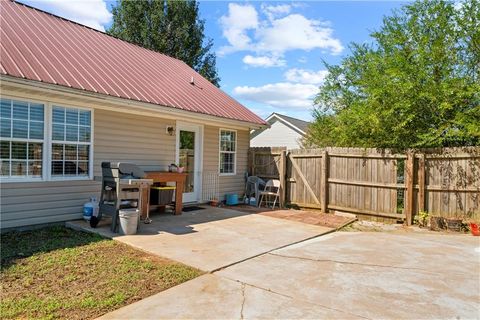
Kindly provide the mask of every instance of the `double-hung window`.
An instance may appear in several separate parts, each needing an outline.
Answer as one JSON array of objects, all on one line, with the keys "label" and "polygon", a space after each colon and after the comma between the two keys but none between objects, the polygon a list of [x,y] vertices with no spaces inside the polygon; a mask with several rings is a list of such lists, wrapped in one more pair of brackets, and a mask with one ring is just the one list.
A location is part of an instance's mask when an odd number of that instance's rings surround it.
[{"label": "double-hung window", "polygon": [[52,128],[51,151],[51,177],[76,177],[89,176],[89,168],[91,141],[91,111],[73,108],[69,108],[58,106],[52,106]]},{"label": "double-hung window", "polygon": [[219,173],[222,175],[232,175],[236,173],[236,164],[237,136],[237,132],[233,130],[228,130],[220,129],[219,148],[220,158],[219,165]]},{"label": "double-hung window", "polygon": [[92,110],[53,105],[7,98],[2,97],[0,117],[1,125],[0,171],[2,180],[6,181],[11,180],[17,181],[66,179],[87,178],[91,177],[92,119]]},{"label": "double-hung window", "polygon": [[43,175],[43,152],[45,141],[44,119],[45,109],[43,104],[1,98],[1,105],[0,115],[1,147],[1,176],[7,178],[24,178],[41,179]]}]

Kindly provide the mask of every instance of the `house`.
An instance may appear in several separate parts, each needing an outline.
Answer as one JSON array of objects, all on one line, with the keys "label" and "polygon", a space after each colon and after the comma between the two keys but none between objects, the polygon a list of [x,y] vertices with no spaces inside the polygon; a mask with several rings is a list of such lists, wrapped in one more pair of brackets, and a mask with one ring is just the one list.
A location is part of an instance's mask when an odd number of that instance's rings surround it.
[{"label": "house", "polygon": [[191,163],[191,183],[184,194],[184,202],[202,202],[203,174],[210,173],[218,175],[218,190],[220,195],[227,193],[243,193],[250,131],[264,127],[266,122],[202,77],[182,61],[140,47],[79,24],[13,1],[0,1],[1,21],[1,47],[0,74],[1,104],[1,227],[6,228],[63,221],[80,218],[83,204],[93,195],[100,195],[100,185],[93,177],[101,175],[101,161],[133,162],[146,170],[167,170],[168,165],[179,161],[179,154],[188,152]]},{"label": "house", "polygon": [[256,129],[251,131],[250,140],[251,147],[278,147],[285,146],[289,149],[293,149],[302,148],[301,139],[305,136],[309,123],[305,121],[276,113],[273,113],[264,120],[271,126]]}]

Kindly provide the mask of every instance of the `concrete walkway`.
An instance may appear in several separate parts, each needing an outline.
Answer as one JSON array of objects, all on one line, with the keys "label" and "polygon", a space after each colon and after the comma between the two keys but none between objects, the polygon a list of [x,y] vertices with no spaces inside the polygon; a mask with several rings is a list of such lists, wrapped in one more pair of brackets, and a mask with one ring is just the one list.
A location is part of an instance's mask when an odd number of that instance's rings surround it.
[{"label": "concrete walkway", "polygon": [[[163,319],[181,318],[210,319],[255,319],[259,318],[282,319],[303,318],[332,319],[480,319],[480,238],[468,236],[409,234],[338,232],[275,250],[213,273],[207,274],[103,316],[103,319]],[[230,246],[235,246],[237,239],[232,238]]]}]

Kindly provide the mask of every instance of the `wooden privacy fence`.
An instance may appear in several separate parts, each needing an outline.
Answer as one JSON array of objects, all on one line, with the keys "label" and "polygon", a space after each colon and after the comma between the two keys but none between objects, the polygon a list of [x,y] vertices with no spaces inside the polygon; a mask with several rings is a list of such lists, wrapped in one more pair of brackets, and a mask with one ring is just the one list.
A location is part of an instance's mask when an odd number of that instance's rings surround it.
[{"label": "wooden privacy fence", "polygon": [[316,208],[326,212],[330,210],[350,212],[362,216],[372,216],[379,220],[404,220],[411,225],[414,215],[421,211],[445,217],[480,218],[480,148],[426,150],[403,153],[395,153],[388,150],[347,148],[303,149],[288,150],[284,148],[250,148],[249,157],[249,174],[268,179],[279,179],[281,183],[281,203],[302,207]]}]

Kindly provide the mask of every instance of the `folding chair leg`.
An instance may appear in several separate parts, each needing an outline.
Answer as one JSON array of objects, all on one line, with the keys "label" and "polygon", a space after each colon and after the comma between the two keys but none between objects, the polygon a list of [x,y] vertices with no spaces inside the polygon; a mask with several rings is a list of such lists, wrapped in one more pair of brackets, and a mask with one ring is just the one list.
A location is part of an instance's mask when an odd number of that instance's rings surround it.
[{"label": "folding chair leg", "polygon": [[275,207],[275,206],[278,196],[275,196],[274,203],[273,201],[272,211]]},{"label": "folding chair leg", "polygon": [[119,220],[118,214],[119,214],[117,210],[112,216],[111,231],[115,233],[117,232],[118,222],[118,218]]},{"label": "folding chair leg", "polygon": [[263,200],[263,195],[260,196],[260,201],[259,201],[258,206],[260,209],[261,205],[261,204]]},{"label": "folding chair leg", "polygon": [[112,216],[112,218],[111,231],[115,233],[118,231],[119,219],[119,213],[121,201],[120,198],[120,191],[117,187],[116,191],[115,208],[115,212]]}]

